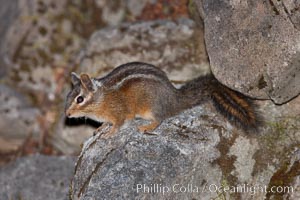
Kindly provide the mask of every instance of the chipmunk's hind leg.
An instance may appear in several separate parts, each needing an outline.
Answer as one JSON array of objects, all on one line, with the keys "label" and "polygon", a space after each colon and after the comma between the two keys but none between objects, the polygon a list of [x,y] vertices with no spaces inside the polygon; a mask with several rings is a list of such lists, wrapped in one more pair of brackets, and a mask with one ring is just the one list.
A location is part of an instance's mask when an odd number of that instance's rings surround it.
[{"label": "chipmunk's hind leg", "polygon": [[142,108],[139,112],[139,114],[142,118],[150,121],[150,123],[146,125],[139,126],[138,128],[140,132],[145,133],[150,133],[160,125],[161,121],[162,120],[157,119],[153,113],[152,110],[148,109],[150,108],[149,106],[145,106],[143,110]]},{"label": "chipmunk's hind leg", "polygon": [[140,132],[145,133],[150,133],[154,130],[159,126],[161,122],[155,121],[151,121],[151,123],[146,125],[139,126],[138,128]]}]

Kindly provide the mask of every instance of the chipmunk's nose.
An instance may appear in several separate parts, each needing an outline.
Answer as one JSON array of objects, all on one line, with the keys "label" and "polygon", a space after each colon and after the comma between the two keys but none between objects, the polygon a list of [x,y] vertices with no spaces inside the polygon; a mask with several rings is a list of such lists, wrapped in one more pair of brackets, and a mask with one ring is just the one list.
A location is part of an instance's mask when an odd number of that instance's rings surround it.
[{"label": "chipmunk's nose", "polygon": [[67,117],[70,117],[71,115],[70,111],[66,111],[65,113]]}]

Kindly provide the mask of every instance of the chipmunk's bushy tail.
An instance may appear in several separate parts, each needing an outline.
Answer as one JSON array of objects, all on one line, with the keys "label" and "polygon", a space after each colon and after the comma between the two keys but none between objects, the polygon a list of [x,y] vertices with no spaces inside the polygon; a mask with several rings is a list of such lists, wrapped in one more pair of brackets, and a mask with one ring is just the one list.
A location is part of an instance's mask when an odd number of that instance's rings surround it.
[{"label": "chipmunk's bushy tail", "polygon": [[220,113],[230,121],[234,125],[243,129],[248,132],[248,131],[252,131],[256,132],[258,128],[262,123],[262,119],[260,115],[257,110],[257,107],[250,98],[236,91],[232,90],[218,82],[213,75],[206,75],[197,78],[189,82],[183,86],[179,89],[181,93],[188,98],[193,98],[192,106],[198,105],[208,100],[212,101],[214,106],[217,110]]}]

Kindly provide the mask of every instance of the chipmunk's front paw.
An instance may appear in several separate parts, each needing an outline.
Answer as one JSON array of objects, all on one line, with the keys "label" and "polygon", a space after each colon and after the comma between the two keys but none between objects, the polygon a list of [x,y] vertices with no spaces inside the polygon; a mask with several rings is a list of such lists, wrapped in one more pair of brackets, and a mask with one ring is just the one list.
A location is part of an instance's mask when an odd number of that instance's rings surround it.
[{"label": "chipmunk's front paw", "polygon": [[110,132],[111,126],[109,123],[104,123],[93,132],[93,136],[98,135],[96,134],[105,135]]},{"label": "chipmunk's front paw", "polygon": [[107,132],[102,135],[101,134],[101,138],[107,139],[113,136],[115,133],[114,131],[109,131]]},{"label": "chipmunk's front paw", "polygon": [[102,132],[101,128],[102,130],[102,126],[98,127],[94,132],[93,130],[93,136],[97,136],[96,135],[101,133]]},{"label": "chipmunk's front paw", "polygon": [[109,126],[109,128],[105,128],[105,132],[104,130],[102,135],[101,133],[101,138],[107,139],[111,137],[117,133],[119,129],[118,127],[112,126],[113,127]]}]

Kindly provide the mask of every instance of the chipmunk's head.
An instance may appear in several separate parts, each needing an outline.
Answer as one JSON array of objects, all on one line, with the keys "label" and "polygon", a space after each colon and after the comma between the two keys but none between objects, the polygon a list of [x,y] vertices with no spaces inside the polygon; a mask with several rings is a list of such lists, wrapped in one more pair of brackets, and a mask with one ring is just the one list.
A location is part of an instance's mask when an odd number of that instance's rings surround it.
[{"label": "chipmunk's head", "polygon": [[72,72],[71,77],[73,88],[69,93],[67,96],[65,108],[65,113],[67,117],[71,118],[76,117],[74,118],[81,117],[89,117],[94,118],[90,116],[93,112],[95,109],[97,102],[99,102],[101,97],[101,93],[96,93],[97,90],[101,90],[100,86],[99,88],[99,83],[97,84],[87,74],[81,74],[79,77],[76,73]]}]

